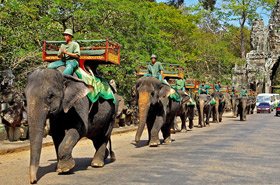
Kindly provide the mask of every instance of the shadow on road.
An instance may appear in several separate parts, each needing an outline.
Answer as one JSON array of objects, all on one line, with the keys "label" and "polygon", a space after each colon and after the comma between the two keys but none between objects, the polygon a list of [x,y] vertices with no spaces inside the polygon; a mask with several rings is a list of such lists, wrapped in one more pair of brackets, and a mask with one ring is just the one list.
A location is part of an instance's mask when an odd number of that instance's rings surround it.
[{"label": "shadow on road", "polygon": [[[77,171],[87,170],[89,166],[90,168],[91,166],[91,162],[93,158],[74,158],[75,162],[75,167],[71,170],[69,172],[58,174],[59,175],[70,175],[75,174],[76,170]],[[56,159],[51,159],[47,161],[55,161],[55,162],[47,166],[41,167],[39,167],[37,175],[38,181],[44,176],[49,173],[55,172],[56,171],[57,161]],[[107,158],[105,161],[105,165],[107,165],[113,162],[110,158]]]}]

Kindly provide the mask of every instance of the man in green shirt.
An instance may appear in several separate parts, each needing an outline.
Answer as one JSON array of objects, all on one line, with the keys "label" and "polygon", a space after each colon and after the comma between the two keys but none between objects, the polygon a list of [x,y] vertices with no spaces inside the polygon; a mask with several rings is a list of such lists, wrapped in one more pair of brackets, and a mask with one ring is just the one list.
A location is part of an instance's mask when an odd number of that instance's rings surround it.
[{"label": "man in green shirt", "polygon": [[208,85],[205,85],[205,80],[204,82],[203,80],[202,85],[199,86],[199,90],[198,93],[201,94],[207,94],[208,96],[209,92],[208,87],[209,89]]},{"label": "man in green shirt", "polygon": [[236,91],[235,93],[235,88],[236,87],[232,86],[232,94],[235,95]]},{"label": "man in green shirt", "polygon": [[152,54],[150,58],[151,59],[151,63],[148,66],[148,71],[144,76],[150,77],[154,77],[162,81],[163,71],[164,70],[161,63],[156,61],[157,58],[156,55]]},{"label": "man in green shirt", "polygon": [[242,96],[248,97],[246,88],[247,87],[243,86],[241,92],[240,93],[240,97],[244,97]]},{"label": "man in green shirt", "polygon": [[219,92],[220,92],[221,86],[221,82],[219,80],[218,83],[214,85],[214,91]]},{"label": "man in green shirt", "polygon": [[80,53],[80,47],[78,43],[74,42],[72,42],[73,35],[73,31],[70,29],[66,29],[64,33],[63,33],[66,44],[62,44],[60,47],[58,54],[58,57],[62,59],[57,61],[50,63],[47,68],[57,68],[61,66],[65,66],[65,70],[63,71],[63,75],[67,74],[68,75],[72,75],[75,69],[77,69],[79,61]]},{"label": "man in green shirt", "polygon": [[175,82],[175,86],[176,90],[181,90],[179,91],[185,92],[185,86],[187,85],[185,80],[183,79],[176,79]]}]

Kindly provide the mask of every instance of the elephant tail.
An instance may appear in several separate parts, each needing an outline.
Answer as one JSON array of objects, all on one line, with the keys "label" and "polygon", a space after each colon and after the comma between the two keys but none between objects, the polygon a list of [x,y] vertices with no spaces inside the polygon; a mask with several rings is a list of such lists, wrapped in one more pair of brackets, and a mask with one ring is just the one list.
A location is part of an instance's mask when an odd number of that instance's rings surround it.
[{"label": "elephant tail", "polygon": [[112,149],[112,146],[111,137],[109,137],[109,151],[111,160],[114,161],[116,160],[116,157]]}]

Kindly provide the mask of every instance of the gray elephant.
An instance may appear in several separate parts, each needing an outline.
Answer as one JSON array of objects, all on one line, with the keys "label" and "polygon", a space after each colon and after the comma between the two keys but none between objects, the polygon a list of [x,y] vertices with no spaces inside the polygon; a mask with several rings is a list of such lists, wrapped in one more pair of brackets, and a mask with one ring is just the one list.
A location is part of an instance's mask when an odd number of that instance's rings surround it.
[{"label": "gray elephant", "polygon": [[236,95],[232,94],[231,97],[232,112],[232,116],[235,117],[237,117],[237,110],[239,100],[238,102],[237,98],[238,100],[238,95]]},{"label": "gray elephant", "polygon": [[214,92],[213,91],[212,96],[216,102],[216,103],[213,107],[211,113],[212,111],[213,122],[214,122],[218,123],[222,121],[222,116],[224,112],[226,101],[225,103],[225,98],[223,94],[221,93],[223,92]]},{"label": "gray elephant", "polygon": [[[192,129],[193,127],[194,111],[195,105],[191,104],[192,105],[188,105],[190,102],[191,98],[190,96],[185,94],[181,91],[178,91],[181,97],[181,105],[179,110],[178,111],[176,116],[179,116],[182,122],[180,131],[183,132],[187,132],[186,123],[187,117],[189,120],[189,128]],[[177,127],[177,123],[176,119],[174,119],[174,123],[172,124],[171,133],[175,133],[177,129],[178,130],[179,130]]]},{"label": "gray elephant", "polygon": [[[27,85],[25,91],[27,103],[28,122],[30,126],[29,132],[30,138],[31,155],[30,164],[30,183],[37,183],[37,174],[40,157],[44,127],[47,117],[50,121],[50,131],[54,144],[57,156],[57,172],[62,173],[67,172],[75,166],[75,162],[72,156],[72,152],[73,148],[82,137],[86,137],[92,140],[96,151],[90,166],[97,167],[103,167],[105,158],[106,159],[110,153],[111,161],[115,160],[115,156],[112,150],[110,137],[118,108],[118,100],[114,103],[112,99],[106,100],[100,97],[93,105],[86,95],[93,90],[92,86],[86,84],[84,81],[72,76],[64,75],[59,71],[54,69],[46,69],[44,70],[37,70],[29,75]],[[108,152],[107,145],[108,141],[110,143]]]},{"label": "gray elephant", "polygon": [[238,106],[238,111],[237,109],[238,115],[236,116],[240,115],[240,121],[245,121],[246,119],[247,108],[247,104],[248,98],[244,96],[237,99],[239,100],[237,100]]},{"label": "gray elephant", "polygon": [[256,98],[253,94],[252,96],[250,96],[251,101],[250,108],[250,113],[253,114],[254,112],[254,110],[256,106]]},{"label": "gray elephant", "polygon": [[139,109],[139,124],[135,138],[137,144],[139,142],[146,123],[147,123],[148,132],[149,136],[149,140],[148,142],[149,146],[158,146],[160,143],[159,136],[159,132],[161,129],[163,136],[165,143],[171,143],[170,131],[171,125],[174,121],[176,114],[180,107],[180,97],[178,102],[169,96],[176,91],[156,78],[150,77],[143,77],[138,79],[136,83],[136,98]]},{"label": "gray elephant", "polygon": [[[210,118],[211,112],[211,108],[212,110],[213,105],[211,105],[211,97],[205,94],[201,94],[197,96],[196,95],[197,106],[199,117],[198,127],[202,127],[201,128],[206,126],[210,126],[209,120]],[[204,122],[204,115],[206,115],[206,119]]]}]

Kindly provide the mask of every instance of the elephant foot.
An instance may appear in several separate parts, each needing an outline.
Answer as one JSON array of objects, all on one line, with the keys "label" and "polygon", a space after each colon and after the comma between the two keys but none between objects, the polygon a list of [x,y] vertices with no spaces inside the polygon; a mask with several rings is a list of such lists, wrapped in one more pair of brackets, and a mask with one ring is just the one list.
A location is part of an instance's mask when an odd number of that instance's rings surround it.
[{"label": "elephant foot", "polygon": [[160,141],[159,140],[157,141],[150,141],[149,144],[150,147],[158,147],[156,146],[160,145]]},{"label": "elephant foot", "polygon": [[199,124],[198,123],[198,128],[202,128],[203,126]]},{"label": "elephant foot", "polygon": [[210,127],[210,124],[206,124],[206,127]]},{"label": "elephant foot", "polygon": [[74,168],[75,164],[75,162],[73,158],[71,157],[70,159],[66,160],[59,160],[57,165],[57,169],[56,172],[61,173],[65,173],[69,171],[73,168]]},{"label": "elephant foot", "polygon": [[193,124],[188,126],[190,127],[188,128],[193,129]]},{"label": "elephant foot", "polygon": [[92,161],[91,165],[92,167],[96,167],[99,168],[104,166],[104,161]]},{"label": "elephant foot", "polygon": [[187,131],[186,129],[183,129],[179,132],[184,133],[188,132]]},{"label": "elephant foot", "polygon": [[112,162],[116,160],[116,157],[114,152],[112,151],[111,150],[110,157],[110,158]]},{"label": "elephant foot", "polygon": [[165,143],[171,143],[171,138],[169,137],[165,139],[164,142]]}]

